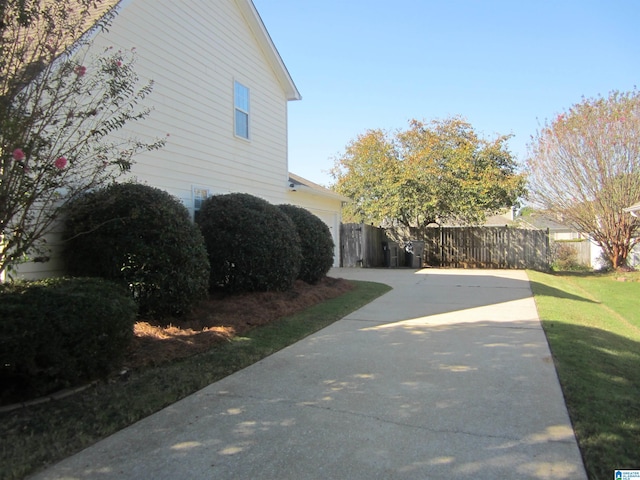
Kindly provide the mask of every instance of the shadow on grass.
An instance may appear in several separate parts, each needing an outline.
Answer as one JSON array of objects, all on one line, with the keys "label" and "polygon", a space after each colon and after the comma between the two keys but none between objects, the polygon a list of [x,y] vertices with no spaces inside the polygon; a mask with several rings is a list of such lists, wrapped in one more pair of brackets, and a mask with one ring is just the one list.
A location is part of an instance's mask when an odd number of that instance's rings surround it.
[{"label": "shadow on grass", "polygon": [[537,295],[552,297],[563,299],[573,300],[590,303],[597,303],[590,299],[577,295],[568,292],[557,288],[551,287],[545,284],[530,280],[530,284],[533,292]]},{"label": "shadow on grass", "polygon": [[640,342],[635,341],[600,329],[574,325],[556,321],[543,321],[543,326],[547,335],[567,404],[588,474],[590,479],[610,478],[614,469],[635,469],[639,468],[640,450],[640,353]]}]

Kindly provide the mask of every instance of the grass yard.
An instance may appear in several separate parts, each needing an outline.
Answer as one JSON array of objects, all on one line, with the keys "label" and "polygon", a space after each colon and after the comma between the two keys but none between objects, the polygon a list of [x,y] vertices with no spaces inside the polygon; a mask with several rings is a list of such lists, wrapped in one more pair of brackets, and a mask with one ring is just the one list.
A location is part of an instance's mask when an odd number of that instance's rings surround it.
[{"label": "grass yard", "polygon": [[[154,349],[148,350],[145,342],[137,347],[166,360],[156,365],[143,362],[124,376],[118,376],[63,399],[0,414],[0,480],[20,479],[47,465],[54,463],[222,378],[251,364],[325,327],[388,291],[390,287],[377,283],[351,281],[353,288],[330,300],[319,301],[308,309],[301,296],[270,294],[268,299],[261,295],[259,302],[250,302],[247,296],[228,298],[225,305],[215,302],[215,311],[236,310],[234,329],[227,328],[224,339],[207,346],[207,351],[181,358],[177,356],[174,341],[187,348],[203,333],[187,329],[171,338],[165,333],[156,336]],[[297,304],[306,306],[295,313],[271,320],[269,312],[278,311],[284,302],[289,307]],[[157,346],[166,345],[169,351],[167,356]],[[201,342],[195,351],[203,351]]]},{"label": "grass yard", "polygon": [[529,271],[529,274],[538,310],[552,353],[588,475],[591,480],[613,478],[614,469],[640,469],[640,273],[580,274],[547,274]]}]

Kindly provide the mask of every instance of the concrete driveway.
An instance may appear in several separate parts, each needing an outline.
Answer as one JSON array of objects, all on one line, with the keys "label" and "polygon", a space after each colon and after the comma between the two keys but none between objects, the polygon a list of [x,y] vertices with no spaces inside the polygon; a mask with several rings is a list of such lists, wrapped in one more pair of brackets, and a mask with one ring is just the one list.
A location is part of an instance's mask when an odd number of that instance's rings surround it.
[{"label": "concrete driveway", "polygon": [[465,270],[405,270],[333,269],[330,276],[381,282],[391,285],[394,290],[329,327],[149,417],[34,477],[40,479],[368,479],[586,479],[584,469],[545,337],[539,321],[526,274],[521,271]]}]

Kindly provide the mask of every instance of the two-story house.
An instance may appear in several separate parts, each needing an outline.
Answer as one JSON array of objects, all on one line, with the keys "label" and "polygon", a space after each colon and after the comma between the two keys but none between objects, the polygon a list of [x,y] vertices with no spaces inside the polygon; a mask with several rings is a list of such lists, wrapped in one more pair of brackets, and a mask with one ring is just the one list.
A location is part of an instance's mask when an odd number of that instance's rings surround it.
[{"label": "two-story house", "polygon": [[[181,199],[191,212],[195,212],[203,199],[210,195],[232,192],[245,192],[261,197],[274,204],[289,203],[307,208],[328,224],[336,246],[335,265],[339,263],[339,229],[342,203],[348,199],[288,172],[287,106],[290,101],[300,100],[301,96],[251,0],[183,0],[179,2],[168,0],[122,0],[111,2],[118,12],[108,31],[95,34],[94,48],[135,49],[137,56],[136,71],[142,80],[154,79],[154,90],[148,101],[154,112],[143,121],[133,124],[135,137],[147,140],[167,135],[165,148],[137,155],[131,174],[136,180],[162,189]],[[27,276],[45,276],[61,269],[54,256],[48,264],[24,264],[19,271]]]}]

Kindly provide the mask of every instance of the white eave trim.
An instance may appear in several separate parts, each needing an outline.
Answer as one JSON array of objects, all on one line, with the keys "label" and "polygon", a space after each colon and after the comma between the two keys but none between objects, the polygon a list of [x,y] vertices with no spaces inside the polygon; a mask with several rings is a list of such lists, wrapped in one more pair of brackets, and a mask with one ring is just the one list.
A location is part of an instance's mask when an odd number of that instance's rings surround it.
[{"label": "white eave trim", "polygon": [[290,191],[302,191],[311,194],[327,198],[331,198],[335,200],[339,200],[342,202],[347,203],[351,202],[351,199],[320,185],[319,185],[289,171]]},{"label": "white eave trim", "polygon": [[287,100],[301,100],[301,96],[271,38],[258,12],[251,0],[235,0],[259,43],[262,49],[272,66],[285,92]]}]

